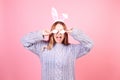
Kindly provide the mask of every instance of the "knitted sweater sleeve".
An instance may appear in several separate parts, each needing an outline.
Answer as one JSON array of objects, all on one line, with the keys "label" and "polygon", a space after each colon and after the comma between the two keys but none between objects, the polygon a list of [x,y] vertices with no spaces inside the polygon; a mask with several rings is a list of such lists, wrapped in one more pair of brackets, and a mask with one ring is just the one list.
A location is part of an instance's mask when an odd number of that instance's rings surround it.
[{"label": "knitted sweater sleeve", "polygon": [[21,40],[22,43],[24,47],[36,54],[39,55],[40,55],[40,51],[41,51],[43,46],[47,44],[46,43],[48,42],[44,41],[44,37],[41,31],[37,31],[35,32],[31,32],[25,35]]},{"label": "knitted sweater sleeve", "polygon": [[93,46],[93,42],[86,34],[81,31],[77,29],[73,29],[72,33],[71,31],[71,36],[76,40],[80,42],[79,44],[72,44],[72,50],[75,55],[75,57],[76,59],[86,54],[90,51]]}]

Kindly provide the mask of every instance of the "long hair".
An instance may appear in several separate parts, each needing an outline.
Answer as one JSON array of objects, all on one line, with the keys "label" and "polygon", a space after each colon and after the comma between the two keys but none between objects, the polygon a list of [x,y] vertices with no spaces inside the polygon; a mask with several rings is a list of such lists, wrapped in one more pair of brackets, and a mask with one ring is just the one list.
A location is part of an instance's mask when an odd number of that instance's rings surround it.
[{"label": "long hair", "polygon": [[[53,33],[49,35],[48,42],[48,47],[47,45],[48,50],[51,50],[55,44],[56,43],[54,38],[54,34]],[[54,23],[53,24],[51,28],[51,31],[54,30],[57,24],[61,24],[63,26],[64,30],[67,30],[67,28],[65,24],[66,23],[60,22],[62,21],[58,21]],[[67,45],[65,46],[69,45],[68,38],[68,33],[65,32],[64,34],[64,38],[62,42],[62,44]]]}]

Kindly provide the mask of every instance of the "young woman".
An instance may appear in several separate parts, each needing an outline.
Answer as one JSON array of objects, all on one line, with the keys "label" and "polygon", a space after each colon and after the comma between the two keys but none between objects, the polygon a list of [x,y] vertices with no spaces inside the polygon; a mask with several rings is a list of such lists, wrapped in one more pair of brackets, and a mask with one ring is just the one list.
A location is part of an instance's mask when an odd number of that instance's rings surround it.
[{"label": "young woman", "polygon": [[[93,42],[82,32],[77,29],[70,29],[69,31],[64,23],[65,22],[58,21],[53,24],[51,30],[49,31],[45,31],[47,30],[42,31],[32,32],[28,34],[22,38],[22,43],[24,46],[24,47],[28,49],[34,53],[39,56],[41,62],[42,68],[42,80],[75,80],[74,72],[75,62],[76,59],[84,55],[90,51],[93,45]],[[69,34],[76,40],[80,42],[79,44],[70,44],[68,41],[68,34]],[[45,36],[49,36],[49,37],[48,41],[45,41],[44,38]]]}]

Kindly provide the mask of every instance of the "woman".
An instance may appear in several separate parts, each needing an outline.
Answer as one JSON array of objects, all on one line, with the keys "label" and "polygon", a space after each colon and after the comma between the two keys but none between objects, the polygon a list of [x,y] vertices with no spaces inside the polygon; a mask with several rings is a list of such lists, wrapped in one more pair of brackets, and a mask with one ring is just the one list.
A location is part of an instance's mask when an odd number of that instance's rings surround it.
[{"label": "woman", "polygon": [[[74,68],[75,60],[80,57],[84,55],[90,51],[93,45],[93,42],[83,33],[77,29],[73,29],[67,30],[67,29],[66,25],[62,22],[60,21],[56,21],[52,26],[51,30],[49,31],[45,31],[45,30],[41,32],[42,31],[33,32],[28,34],[22,38],[22,44],[25,45],[23,46],[39,56],[41,62],[42,68],[42,80],[75,80],[74,72]],[[69,34],[76,40],[80,42],[79,44],[70,44],[68,41],[68,34]],[[49,36],[49,37],[48,41],[45,41],[44,38],[45,36]]]}]

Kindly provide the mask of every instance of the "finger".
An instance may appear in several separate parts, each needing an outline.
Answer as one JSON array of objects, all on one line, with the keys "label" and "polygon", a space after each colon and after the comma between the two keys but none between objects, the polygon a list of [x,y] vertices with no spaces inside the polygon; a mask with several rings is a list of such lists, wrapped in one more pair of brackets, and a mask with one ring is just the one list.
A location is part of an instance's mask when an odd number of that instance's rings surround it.
[{"label": "finger", "polygon": [[72,29],[70,29],[65,31],[68,33],[71,33],[72,31]]},{"label": "finger", "polygon": [[48,30],[43,30],[43,35],[48,36],[50,33]]}]

